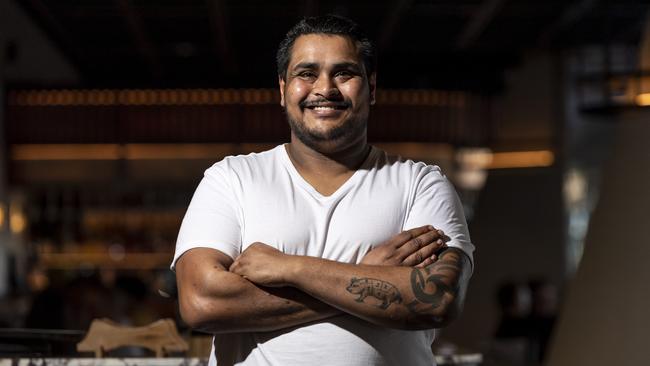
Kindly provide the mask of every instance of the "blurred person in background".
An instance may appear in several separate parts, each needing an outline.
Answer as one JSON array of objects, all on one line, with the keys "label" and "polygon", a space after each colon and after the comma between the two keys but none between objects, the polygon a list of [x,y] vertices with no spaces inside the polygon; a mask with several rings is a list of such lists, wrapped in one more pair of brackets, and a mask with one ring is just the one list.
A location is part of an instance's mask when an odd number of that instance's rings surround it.
[{"label": "blurred person in background", "polygon": [[529,319],[530,335],[530,355],[532,361],[542,362],[546,353],[548,343],[551,337],[557,316],[559,303],[559,296],[557,287],[552,283],[545,279],[536,279],[529,281],[528,286],[531,292],[532,302],[531,310]]},{"label": "blurred person in background", "polygon": [[500,362],[515,365],[536,365],[542,363],[550,339],[557,315],[558,307],[558,294],[557,287],[546,279],[534,279],[525,283],[510,281],[504,282],[499,288],[497,296],[500,312],[500,321],[495,332],[494,339],[488,357]]},{"label": "blurred person in background", "polygon": [[56,285],[51,283],[50,278],[43,267],[35,263],[30,266],[27,275],[27,283],[29,291],[33,296],[30,309],[26,317],[24,326],[28,328],[47,329],[65,329],[65,311],[64,306],[65,302],[63,293],[61,288]]},{"label": "blurred person in background", "polygon": [[496,329],[492,343],[488,352],[488,358],[501,364],[512,365],[523,365],[527,364],[530,358],[530,320],[532,296],[529,287],[524,284],[514,281],[506,281],[498,287],[497,296],[497,302],[499,307],[500,317],[499,323]]},{"label": "blurred person in background", "polygon": [[531,312],[532,300],[531,290],[525,285],[515,282],[506,282],[499,287],[497,296],[501,317],[495,336],[497,338],[506,338],[527,337],[529,327],[528,320]]},{"label": "blurred person in background", "polygon": [[367,143],[367,127],[370,108],[376,98],[375,48],[356,24],[340,16],[305,18],[288,32],[277,53],[280,96],[291,128],[291,142],[262,153],[225,158],[207,170],[192,199],[179,233],[172,268],[176,271],[181,315],[191,327],[215,334],[209,365],[309,365],[435,365],[431,350],[436,328],[444,327],[459,315],[472,269],[473,248],[457,194],[438,167],[395,158]]}]

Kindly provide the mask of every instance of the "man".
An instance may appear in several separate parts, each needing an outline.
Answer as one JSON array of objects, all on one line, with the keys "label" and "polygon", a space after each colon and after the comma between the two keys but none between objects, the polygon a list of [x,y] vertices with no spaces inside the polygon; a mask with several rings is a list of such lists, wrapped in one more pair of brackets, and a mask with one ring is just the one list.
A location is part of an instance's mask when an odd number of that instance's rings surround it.
[{"label": "man", "polygon": [[280,94],[291,129],[291,142],[262,153],[226,158],[208,169],[190,204],[179,233],[173,267],[177,274],[181,315],[190,326],[216,334],[209,363],[255,365],[434,365],[430,347],[435,329],[445,325],[456,316],[461,307],[471,269],[472,246],[456,193],[437,167],[394,158],[366,143],[369,108],[374,103],[376,79],[373,46],[354,23],[336,16],[306,18],[289,31],[277,54]]}]

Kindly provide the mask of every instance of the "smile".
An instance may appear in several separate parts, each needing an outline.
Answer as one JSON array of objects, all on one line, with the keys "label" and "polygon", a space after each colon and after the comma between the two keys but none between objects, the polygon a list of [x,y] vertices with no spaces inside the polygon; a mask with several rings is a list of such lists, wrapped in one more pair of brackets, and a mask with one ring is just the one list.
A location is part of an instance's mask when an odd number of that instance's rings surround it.
[{"label": "smile", "polygon": [[309,109],[316,112],[326,112],[343,110],[347,109],[351,106],[349,102],[345,101],[339,101],[321,100],[315,101],[304,101],[300,103],[301,107]]},{"label": "smile", "polygon": [[320,105],[318,106],[308,106],[305,108],[311,112],[314,116],[318,116],[320,118],[337,118],[343,114],[347,110],[347,106]]},{"label": "smile", "polygon": [[316,106],[312,107],[307,107],[316,111],[323,111],[338,110],[345,109],[345,107],[341,106],[342,107],[328,106]]},{"label": "smile", "polygon": [[310,110],[317,115],[324,116],[330,116],[339,115],[343,111],[347,110],[349,106],[345,103],[327,103],[329,104],[312,105],[308,105],[304,107]]}]

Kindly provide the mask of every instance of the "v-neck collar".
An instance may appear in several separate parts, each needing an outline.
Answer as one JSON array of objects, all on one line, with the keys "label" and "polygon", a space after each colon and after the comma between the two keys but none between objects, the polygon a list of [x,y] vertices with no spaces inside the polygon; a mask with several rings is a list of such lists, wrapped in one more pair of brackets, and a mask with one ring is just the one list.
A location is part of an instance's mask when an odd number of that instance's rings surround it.
[{"label": "v-neck collar", "polygon": [[299,172],[293,163],[287,151],[287,144],[284,144],[280,146],[279,145],[281,158],[284,164],[295,182],[308,193],[313,197],[320,201],[327,201],[335,199],[343,195],[361,179],[366,173],[375,160],[375,154],[376,150],[374,146],[370,145],[370,150],[367,156],[359,168],[340,186],[330,195],[326,196],[317,191]]}]

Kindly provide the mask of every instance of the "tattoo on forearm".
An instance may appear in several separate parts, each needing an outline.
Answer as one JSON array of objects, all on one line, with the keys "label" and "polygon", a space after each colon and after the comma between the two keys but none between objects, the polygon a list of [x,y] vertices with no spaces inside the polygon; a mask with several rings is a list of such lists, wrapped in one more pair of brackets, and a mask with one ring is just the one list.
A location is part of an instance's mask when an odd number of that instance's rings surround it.
[{"label": "tattoo on forearm", "polygon": [[346,289],[350,293],[358,296],[356,300],[358,302],[364,302],[365,298],[369,296],[373,297],[381,301],[381,303],[375,306],[383,310],[387,309],[392,303],[402,303],[402,298],[400,293],[395,286],[388,282],[377,279],[369,278],[352,278],[350,283]]},{"label": "tattoo on forearm", "polygon": [[410,311],[418,313],[433,310],[448,302],[452,301],[458,291],[460,273],[462,269],[462,254],[452,250],[447,250],[441,254],[438,261],[431,265],[424,268],[414,268],[411,273],[411,277],[410,281],[415,300],[406,304]]},{"label": "tattoo on forearm", "polygon": [[[457,249],[451,248],[444,251],[436,262],[424,268],[413,268],[410,277],[411,288],[415,299],[408,303],[404,304],[409,311],[416,314],[427,313],[452,302],[459,294],[462,273],[467,261],[464,254]],[[388,309],[391,304],[403,304],[403,297],[396,286],[386,281],[372,278],[357,278],[353,277],[346,289],[349,293],[357,296],[356,302],[363,303],[367,297],[378,299],[375,306],[383,310]]]}]

